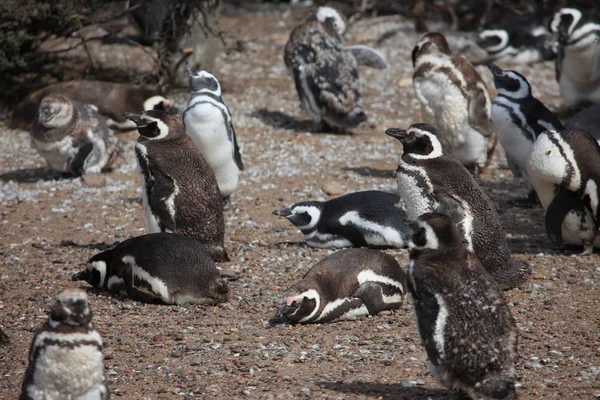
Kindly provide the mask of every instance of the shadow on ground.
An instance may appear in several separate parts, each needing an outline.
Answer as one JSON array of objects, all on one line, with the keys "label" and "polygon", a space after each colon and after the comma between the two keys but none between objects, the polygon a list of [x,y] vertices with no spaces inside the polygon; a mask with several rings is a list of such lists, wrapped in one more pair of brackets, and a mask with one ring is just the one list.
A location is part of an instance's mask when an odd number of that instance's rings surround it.
[{"label": "shadow on ground", "polygon": [[270,110],[264,108],[253,111],[250,115],[255,118],[257,118],[267,125],[271,126],[271,127],[291,130],[299,132],[307,132],[316,133],[317,129],[317,125],[311,120],[296,120],[294,117],[283,112]]},{"label": "shadow on ground", "polygon": [[360,167],[345,167],[341,170],[355,173],[362,176],[365,176],[381,178],[395,178],[396,176],[395,171],[391,170],[386,170],[364,166]]},{"label": "shadow on ground", "polygon": [[451,394],[447,390],[441,389],[435,389],[423,387],[405,387],[400,384],[388,384],[356,381],[352,382],[316,382],[322,388],[344,393],[349,393],[359,395],[365,395],[388,400],[443,400],[452,398]]},{"label": "shadow on ground", "polygon": [[11,181],[15,181],[19,183],[31,183],[39,181],[48,181],[62,179],[72,177],[68,174],[64,174],[47,167],[41,167],[43,168],[23,169],[19,169],[1,174],[0,179],[5,182]]}]

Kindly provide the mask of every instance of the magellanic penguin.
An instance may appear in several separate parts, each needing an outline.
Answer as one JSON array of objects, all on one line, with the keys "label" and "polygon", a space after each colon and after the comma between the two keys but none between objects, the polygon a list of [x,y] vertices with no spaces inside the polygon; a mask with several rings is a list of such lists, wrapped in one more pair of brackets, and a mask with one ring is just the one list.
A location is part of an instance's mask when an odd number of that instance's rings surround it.
[{"label": "magellanic penguin", "polygon": [[514,319],[499,288],[494,280],[482,266],[477,257],[466,249],[462,241],[462,235],[450,217],[436,213],[425,213],[417,219],[417,228],[412,238],[407,286],[417,322],[419,334],[428,356],[431,371],[437,382],[448,389],[466,394],[473,399],[517,399],[515,387],[518,333]]},{"label": "magellanic penguin", "polygon": [[574,130],[552,131],[548,130],[540,135],[533,146],[527,168],[528,174],[545,210],[545,227],[550,240],[557,245],[570,244],[584,246],[584,254],[591,253],[594,246],[600,247],[600,238],[598,234],[600,203],[600,146],[596,140],[586,132]]},{"label": "magellanic penguin", "polygon": [[530,63],[554,59],[557,55],[547,44],[552,35],[548,28],[550,20],[550,16],[541,16],[536,13],[529,13],[515,16],[501,25],[491,26],[478,34],[477,45],[487,52],[488,56],[487,62],[494,61],[499,62],[522,63]]},{"label": "magellanic penguin", "polygon": [[358,247],[367,246],[389,246],[401,248],[406,247],[410,235],[409,222],[398,195],[376,190],[371,190],[347,194],[327,201],[306,201],[295,204],[288,208],[281,208],[273,211],[274,215],[285,217],[305,234],[306,243],[311,247],[324,248]]},{"label": "magellanic penguin", "polygon": [[505,151],[509,167],[515,176],[523,177],[529,181],[526,172],[527,164],[533,144],[538,136],[545,130],[562,130],[563,126],[560,120],[533,95],[530,84],[524,76],[515,71],[504,71],[494,64],[490,63],[488,67],[492,73],[497,92],[497,96],[493,99],[491,116],[495,131]]},{"label": "magellanic penguin", "polygon": [[115,247],[95,255],[89,259],[87,269],[73,275],[72,280],[77,281],[83,280],[96,287],[143,302],[152,302],[157,301],[167,304],[216,304],[228,300],[228,288],[203,244],[192,238],[172,233],[154,233],[128,239]]},{"label": "magellanic penguin", "polygon": [[271,324],[284,323],[322,323],[334,320],[350,319],[363,315],[377,315],[380,311],[397,309],[401,306],[405,293],[405,284],[406,274],[393,257],[380,251],[368,249],[343,249],[323,259],[312,267],[301,280],[288,289],[285,304],[270,321]]},{"label": "magellanic penguin", "polygon": [[150,233],[163,232],[173,232],[192,237],[204,244],[214,261],[228,261],[227,253],[224,248],[224,221],[222,200],[214,173],[193,141],[184,133],[180,118],[163,111],[149,110],[140,115],[128,114],[128,118],[137,124],[140,135],[135,147],[142,180],[143,202],[148,226]]},{"label": "magellanic penguin", "polygon": [[72,174],[78,176],[89,173],[99,173],[105,168],[110,167],[117,157],[119,149],[116,139],[103,118],[94,107],[79,102],[62,95],[55,95],[49,94],[41,101],[36,120],[33,124],[31,134],[33,146],[52,168],[60,172]]},{"label": "magellanic penguin", "polygon": [[600,141],[600,104],[595,104],[578,112],[565,121],[564,126],[567,129],[584,131],[590,134],[598,141]]},{"label": "magellanic penguin", "polygon": [[558,50],[558,55],[556,61],[556,78],[559,84],[561,96],[567,106],[576,106],[587,103],[600,103],[600,24],[597,16],[592,12],[586,12],[573,8],[562,8],[554,16],[551,23],[551,30],[555,33]]},{"label": "magellanic penguin", "polygon": [[215,173],[218,185],[223,198],[227,199],[236,190],[240,172],[244,170],[244,167],[232,122],[232,116],[221,97],[221,87],[215,76],[204,70],[194,71],[188,68],[191,99],[182,114],[182,118],[185,132],[195,143],[208,163]]},{"label": "magellanic penguin", "polygon": [[512,258],[493,203],[477,184],[464,166],[453,157],[446,137],[442,131],[430,125],[424,124],[413,124],[406,130],[391,128],[386,130],[386,134],[399,140],[402,144],[402,151],[398,161],[397,178],[400,196],[403,200],[407,216],[413,221],[423,214],[430,212],[439,212],[449,215],[460,228],[464,242],[468,251],[475,253],[484,267],[494,278],[503,289],[515,288],[525,282],[532,271],[526,262]]},{"label": "magellanic penguin", "polygon": [[353,128],[368,119],[361,100],[358,63],[372,66],[376,68],[383,68],[387,66],[384,59],[377,52],[364,46],[344,47],[342,37],[346,29],[346,21],[338,11],[330,7],[321,7],[308,17],[306,21],[292,31],[284,50],[284,62],[293,79],[302,107],[311,117],[315,123],[320,124],[324,130],[344,131],[349,128]]},{"label": "magellanic penguin", "polygon": [[105,400],[110,397],[104,374],[104,357],[102,353],[103,344],[100,334],[94,328],[92,322],[92,313],[90,309],[87,296],[84,291],[77,289],[67,289],[59,294],[48,319],[36,332],[31,344],[29,355],[29,362],[22,385],[20,400],[70,399],[77,400]]},{"label": "magellanic penguin", "polygon": [[456,159],[477,175],[478,171],[487,166],[496,144],[497,138],[490,118],[491,102],[487,87],[479,74],[470,62],[458,55],[453,55],[446,39],[442,34],[435,32],[425,34],[413,50],[412,59],[414,68],[413,85],[417,97],[421,105],[422,118],[427,123],[437,126],[446,133]]}]

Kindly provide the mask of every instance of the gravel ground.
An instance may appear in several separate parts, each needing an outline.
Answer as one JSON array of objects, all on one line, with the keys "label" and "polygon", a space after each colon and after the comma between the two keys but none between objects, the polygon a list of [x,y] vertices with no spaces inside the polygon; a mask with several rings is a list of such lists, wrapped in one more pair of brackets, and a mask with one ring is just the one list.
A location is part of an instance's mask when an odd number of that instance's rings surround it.
[{"label": "gravel ground", "polygon": [[[410,51],[421,35],[399,16],[362,20],[351,27],[347,43],[373,45],[386,31],[400,30],[378,47],[391,66],[383,71],[361,69],[364,101],[371,122],[351,135],[312,134],[309,118],[301,112],[292,81],[285,69],[281,55],[290,30],[305,17],[305,10],[290,12],[273,11],[222,17],[223,28],[238,41],[239,50],[219,56],[217,72],[225,101],[231,109],[247,169],[233,198],[234,208],[226,213],[226,245],[232,261],[219,266],[235,273],[238,279],[230,283],[231,301],[218,307],[146,305],[88,289],[97,327],[104,339],[107,377],[112,396],[133,399],[209,398],[443,399],[448,395],[430,376],[409,304],[389,315],[323,325],[266,327],[284,291],[330,251],[307,248],[300,233],[286,221],[271,215],[271,210],[303,200],[332,198],[328,193],[373,189],[396,191],[394,175],[398,145],[383,134],[385,127],[405,127],[419,120],[419,109],[409,79],[412,73]],[[12,341],[0,349],[0,399],[17,398],[34,329],[46,319],[48,307],[63,288],[84,286],[69,279],[90,256],[111,243],[146,232],[133,146],[136,132],[119,135],[124,152],[114,172],[106,174],[106,182],[59,179],[29,145],[28,133],[8,130],[3,124],[0,133],[0,325]],[[525,399],[553,398],[588,399],[600,396],[600,270],[597,254],[585,257],[554,250],[544,233],[542,208],[514,208],[512,201],[526,196],[526,185],[511,176],[499,147],[492,166],[480,182],[496,204],[513,253],[531,264],[535,275],[523,288],[505,293],[519,328],[518,393]],[[532,83],[535,91],[553,109],[561,105],[551,63],[519,67]],[[462,48],[469,41],[448,32],[451,47]],[[406,267],[407,251],[386,250]]]}]

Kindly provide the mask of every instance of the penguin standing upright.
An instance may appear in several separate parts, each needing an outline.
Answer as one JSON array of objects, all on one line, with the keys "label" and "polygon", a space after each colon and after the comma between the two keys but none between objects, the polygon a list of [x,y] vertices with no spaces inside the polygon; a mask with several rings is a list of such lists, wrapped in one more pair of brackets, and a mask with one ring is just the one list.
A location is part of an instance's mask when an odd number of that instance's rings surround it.
[{"label": "penguin standing upright", "polygon": [[567,106],[576,106],[587,103],[600,103],[600,48],[598,40],[600,40],[600,23],[594,12],[586,12],[573,8],[563,8],[554,14],[550,27],[556,36],[556,45],[558,49],[558,55],[556,61],[556,78],[559,84],[560,93]]},{"label": "penguin standing upright", "polygon": [[95,107],[72,100],[65,96],[56,94],[49,94],[41,101],[37,116],[31,131],[33,146],[52,168],[60,172],[69,173],[77,176],[89,173],[99,173],[114,162],[118,154],[117,140],[107,125],[104,117],[100,115]]},{"label": "penguin standing upright", "polygon": [[343,249],[323,259],[312,267],[301,280],[288,289],[285,304],[270,321],[271,324],[288,322],[293,323],[321,323],[339,319],[348,319],[363,315],[375,315],[382,311],[400,308],[405,292],[405,283],[406,275],[404,271],[393,257],[383,252],[367,249]]},{"label": "penguin standing upright", "polygon": [[59,294],[48,319],[36,332],[31,344],[29,355],[29,362],[22,385],[22,390],[19,400],[71,399],[76,400],[105,400],[110,397],[104,374],[104,357],[102,353],[103,344],[99,333],[93,328],[92,315],[86,293],[79,289],[67,289]]},{"label": "penguin standing upright", "polygon": [[528,174],[545,210],[545,227],[550,240],[558,246],[565,244],[583,245],[585,254],[591,253],[594,246],[600,247],[600,236],[597,229],[600,224],[600,146],[592,136],[583,131],[572,130],[554,131],[548,130],[540,135],[533,146],[527,168]]},{"label": "penguin standing upright", "polygon": [[383,57],[373,50],[365,46],[357,46],[343,47],[342,36],[346,29],[346,21],[338,11],[330,7],[321,7],[307,17],[306,21],[292,31],[284,50],[284,62],[293,79],[302,107],[311,117],[315,123],[320,123],[324,130],[344,131],[346,129],[355,127],[368,119],[364,111],[361,99],[358,67],[359,63],[381,69],[387,66]]},{"label": "penguin standing upright", "polygon": [[502,294],[493,279],[482,266],[476,256],[467,250],[462,242],[462,236],[450,217],[436,213],[425,213],[417,219],[417,228],[412,238],[407,285],[417,323],[419,334],[428,356],[431,371],[436,381],[450,390],[466,394],[473,399],[517,399],[515,387],[518,333],[514,319]]},{"label": "penguin standing upright", "polygon": [[193,140],[212,169],[215,173],[220,192],[223,198],[227,200],[237,187],[240,172],[244,170],[244,167],[232,122],[232,116],[221,97],[221,87],[216,77],[206,71],[193,71],[188,68],[190,89],[192,93],[190,101],[182,113],[182,118],[185,133]]},{"label": "penguin standing upright", "polygon": [[77,281],[83,280],[95,287],[101,288],[116,294],[126,295],[135,300],[146,302],[161,301],[166,304],[216,304],[227,300],[228,296],[227,284],[221,277],[213,261],[203,245],[195,239],[172,233],[154,233],[129,239],[112,248],[95,255],[88,261],[87,269],[73,275],[72,280]]},{"label": "penguin standing upright", "polygon": [[441,33],[431,32],[423,36],[412,52],[412,59],[414,68],[413,85],[417,97],[421,105],[421,114],[425,122],[436,126],[446,132],[455,158],[477,175],[478,171],[486,167],[489,162],[497,141],[490,118],[491,102],[487,87],[479,74],[470,62],[460,56],[452,54],[446,39]]},{"label": "penguin standing upright", "polygon": [[524,283],[532,271],[526,262],[512,258],[495,207],[487,195],[480,188],[464,166],[453,157],[447,140],[443,132],[430,125],[424,124],[413,124],[406,130],[391,128],[387,130],[386,134],[399,140],[402,144],[402,152],[398,161],[397,178],[400,197],[403,199],[407,216],[414,221],[421,215],[430,212],[438,212],[449,215],[460,228],[467,251],[474,252],[484,267],[494,278],[503,289],[511,289]]},{"label": "penguin standing upright", "polygon": [[584,131],[590,134],[598,141],[600,141],[600,104],[596,104],[584,109],[570,117],[565,121],[564,126],[567,129]]},{"label": "penguin standing upright", "polygon": [[224,248],[224,228],[223,203],[214,173],[193,141],[183,131],[179,117],[163,111],[149,110],[140,115],[127,113],[127,118],[136,123],[140,136],[135,147],[141,174],[143,190],[143,202],[148,226],[150,233],[163,232],[173,232],[192,237],[204,244],[214,261],[228,261],[227,253]]}]

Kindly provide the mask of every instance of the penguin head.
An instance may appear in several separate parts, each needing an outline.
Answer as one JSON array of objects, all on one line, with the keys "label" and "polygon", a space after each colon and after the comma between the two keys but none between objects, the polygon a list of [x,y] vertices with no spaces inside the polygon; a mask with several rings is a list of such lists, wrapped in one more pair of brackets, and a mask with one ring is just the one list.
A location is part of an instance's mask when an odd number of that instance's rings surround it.
[{"label": "penguin head", "polygon": [[59,294],[54,304],[51,308],[50,318],[49,322],[51,326],[55,327],[60,323],[72,325],[85,325],[91,322],[92,318],[92,313],[88,303],[88,299],[86,294],[83,290],[71,288],[65,290]]},{"label": "penguin head", "polygon": [[412,51],[412,59],[413,67],[415,66],[418,59],[423,55],[438,52],[448,55],[452,54],[447,40],[444,35],[438,32],[429,32],[423,36],[417,44]]},{"label": "penguin head", "polygon": [[268,321],[272,325],[282,323],[292,323],[301,322],[303,319],[312,315],[320,305],[320,297],[317,291],[306,287],[300,282],[288,290],[288,295],[285,300],[285,304],[277,311],[275,316]]},{"label": "penguin head", "polygon": [[38,120],[41,125],[47,128],[58,128],[66,125],[73,119],[73,105],[71,100],[65,96],[57,94],[49,94],[42,99],[38,111]]},{"label": "penguin head", "polygon": [[558,40],[560,44],[565,45],[569,44],[569,41],[580,21],[582,16],[582,14],[580,10],[573,8],[562,8],[554,14],[550,27],[552,32],[558,35]]},{"label": "penguin head", "polygon": [[386,135],[396,138],[403,144],[403,155],[406,154],[415,159],[432,159],[439,158],[451,153],[451,148],[444,133],[439,130],[434,126],[422,123],[418,123],[410,126],[407,130],[403,130],[396,128],[390,128],[385,131]]},{"label": "penguin head", "polygon": [[476,41],[477,45],[483,49],[489,54],[493,55],[497,55],[509,48],[509,34],[506,30],[502,29],[488,29],[480,32]]},{"label": "penguin head", "polygon": [[439,213],[425,213],[416,220],[413,227],[413,234],[409,243],[410,250],[423,250],[427,249],[440,251],[461,249],[465,246],[462,243],[462,237],[455,223],[449,216]]},{"label": "penguin head", "polygon": [[316,201],[307,201],[294,204],[289,208],[282,208],[274,210],[271,214],[287,218],[291,222],[300,230],[305,231],[315,228],[321,217],[323,209],[323,203]]},{"label": "penguin head", "polygon": [[320,7],[307,19],[312,20],[310,19],[316,20],[328,27],[337,33],[341,37],[343,36],[347,28],[345,19],[339,11],[331,7]]},{"label": "penguin head", "polygon": [[494,83],[498,93],[509,98],[516,99],[523,99],[531,96],[531,86],[524,76],[515,71],[507,71],[503,70],[493,63],[488,63],[488,67],[492,73],[494,79]]},{"label": "penguin head", "polygon": [[158,110],[165,111],[172,114],[178,114],[179,112],[172,102],[168,99],[162,96],[158,95],[157,96],[153,96],[145,100],[143,106],[145,110]]},{"label": "penguin head", "polygon": [[137,126],[138,131],[140,135],[149,140],[159,140],[167,138],[175,138],[181,136],[182,134],[180,117],[161,110],[147,110],[140,114],[128,113],[124,114],[124,117],[134,122]]},{"label": "penguin head", "polygon": [[216,77],[207,71],[205,70],[193,70],[189,67],[186,67],[186,70],[189,75],[189,83],[190,89],[192,93],[209,93],[214,95],[220,97],[222,92],[220,85]]},{"label": "penguin head", "polygon": [[109,269],[112,258],[112,250],[108,250],[95,255],[89,259],[85,270],[78,272],[72,276],[72,281],[85,281],[91,285],[98,288],[102,288],[109,277],[110,273]]},{"label": "penguin head", "polygon": [[533,182],[545,182],[557,185],[564,185],[569,186],[571,181],[579,181],[580,179],[573,150],[565,141],[559,133],[555,131],[548,130],[541,133],[533,144],[527,165],[527,171],[529,176]]}]

